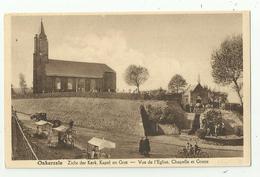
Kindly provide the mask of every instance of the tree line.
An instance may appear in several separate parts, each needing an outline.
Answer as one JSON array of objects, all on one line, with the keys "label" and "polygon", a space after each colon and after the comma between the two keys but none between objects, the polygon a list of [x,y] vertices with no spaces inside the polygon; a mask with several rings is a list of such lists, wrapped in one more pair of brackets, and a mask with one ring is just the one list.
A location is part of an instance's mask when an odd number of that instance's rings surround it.
[{"label": "tree line", "polygon": [[[211,72],[214,82],[222,86],[227,86],[231,85],[233,89],[237,94],[240,100],[241,105],[243,105],[243,97],[242,93],[243,81],[243,44],[242,35],[238,35],[236,36],[232,36],[227,38],[221,43],[220,47],[212,52],[211,59]],[[138,94],[140,92],[140,86],[147,81],[149,77],[149,73],[147,68],[140,66],[135,65],[131,65],[126,69],[125,76],[125,80],[128,85],[132,86],[136,86]],[[186,81],[181,75],[177,74],[173,76],[168,84],[168,90],[174,93],[179,93],[183,91],[187,85]]]}]

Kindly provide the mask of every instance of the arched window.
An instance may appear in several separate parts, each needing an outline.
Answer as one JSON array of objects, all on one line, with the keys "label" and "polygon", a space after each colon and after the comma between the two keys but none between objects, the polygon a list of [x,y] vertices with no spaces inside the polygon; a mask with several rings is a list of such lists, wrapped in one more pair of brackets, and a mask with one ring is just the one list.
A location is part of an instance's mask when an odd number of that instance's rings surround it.
[{"label": "arched window", "polygon": [[57,90],[61,90],[61,79],[60,78],[56,78],[55,82],[55,86]]},{"label": "arched window", "polygon": [[83,79],[79,79],[78,84],[78,89],[79,91],[83,91],[84,93],[85,89],[85,80]]},{"label": "arched window", "polygon": [[73,88],[73,81],[70,77],[68,80],[67,86],[68,90],[72,90]]},{"label": "arched window", "polygon": [[90,89],[91,91],[95,91],[96,89],[96,83],[95,79],[91,79],[90,82]]}]

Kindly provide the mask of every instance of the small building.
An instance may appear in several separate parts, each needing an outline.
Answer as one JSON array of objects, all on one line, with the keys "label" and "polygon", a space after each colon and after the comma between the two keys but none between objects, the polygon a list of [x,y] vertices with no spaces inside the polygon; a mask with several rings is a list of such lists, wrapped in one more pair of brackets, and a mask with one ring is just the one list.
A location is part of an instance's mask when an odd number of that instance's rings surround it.
[{"label": "small building", "polygon": [[198,81],[198,84],[193,86],[190,86],[183,92],[182,99],[181,103],[185,110],[190,110],[196,103],[197,98],[200,97],[201,99],[201,103],[205,105],[206,104],[208,104],[209,100],[208,90],[202,87],[200,83]]},{"label": "small building", "polygon": [[58,60],[49,58],[48,53],[49,49],[47,36],[45,33],[43,24],[41,21],[41,28],[40,35],[36,34],[34,38],[33,70],[33,93],[61,92],[116,92],[116,72],[111,68],[105,64],[101,63],[97,63],[81,62]]}]

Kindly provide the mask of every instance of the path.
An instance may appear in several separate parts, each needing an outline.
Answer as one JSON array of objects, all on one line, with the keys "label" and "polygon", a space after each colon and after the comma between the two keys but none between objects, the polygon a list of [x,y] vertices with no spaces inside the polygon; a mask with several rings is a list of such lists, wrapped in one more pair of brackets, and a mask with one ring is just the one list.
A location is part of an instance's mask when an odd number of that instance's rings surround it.
[{"label": "path", "polygon": [[[168,136],[162,135],[164,136],[157,136],[149,137],[152,151],[151,152],[151,157],[156,158],[166,158],[175,157],[178,151],[185,145],[188,140],[192,139],[198,141],[198,145],[205,151],[209,153],[210,157],[238,157],[243,155],[242,146],[223,146],[211,144],[206,144],[205,140],[200,140],[196,137],[183,135],[181,136]],[[140,137],[133,135],[122,134],[108,132],[100,130],[89,129],[89,128],[76,127],[77,132],[77,136],[75,141],[75,145],[84,150],[87,146],[87,142],[93,137],[104,138],[108,140],[112,141],[116,143],[116,149],[110,151],[112,158],[139,158],[143,157],[138,152],[138,146]],[[28,115],[21,114],[17,113],[19,118],[28,128],[35,128],[34,122],[30,118]]]}]

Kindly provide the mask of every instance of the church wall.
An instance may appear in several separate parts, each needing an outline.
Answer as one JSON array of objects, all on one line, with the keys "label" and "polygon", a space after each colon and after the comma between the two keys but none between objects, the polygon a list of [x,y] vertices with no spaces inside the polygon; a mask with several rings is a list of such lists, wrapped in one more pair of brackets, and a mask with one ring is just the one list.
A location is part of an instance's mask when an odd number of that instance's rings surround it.
[{"label": "church wall", "polygon": [[88,92],[90,91],[90,79],[89,78],[85,78],[85,91]]},{"label": "church wall", "polygon": [[[94,91],[90,89],[90,84],[91,80],[93,80],[95,84],[95,90],[99,92],[104,90],[104,82],[103,78],[90,78],[64,77],[48,76],[47,75],[46,80],[44,87],[45,93],[48,92],[76,92],[76,89],[78,89],[77,92],[85,92]],[[85,89],[79,89],[79,85],[78,85],[80,80],[84,80],[84,85]],[[72,89],[69,89],[68,86],[68,80],[71,79],[72,81]],[[57,77],[60,81],[60,89],[57,89],[57,80],[56,82]]]},{"label": "church wall", "polygon": [[[112,93],[116,90],[116,74],[114,73],[108,73],[104,74],[104,78],[86,78],[66,77],[46,76],[43,67],[39,67],[35,70],[37,70],[37,91],[36,93],[57,92],[76,92],[77,87],[78,88],[77,92],[78,91],[88,92],[93,90],[90,85],[91,81],[94,82],[95,88],[96,91],[101,92],[107,92],[109,88]],[[56,82],[56,78],[60,78],[60,89],[57,89]],[[79,89],[79,82],[80,80],[82,85],[82,80],[84,80],[84,88],[80,90]],[[72,89],[68,89],[68,80],[71,79],[72,81]]]},{"label": "church wall", "polygon": [[199,89],[195,90],[195,91],[191,93],[191,102],[194,106],[196,103],[197,97],[200,96],[202,101],[202,104],[207,104],[208,102],[208,96],[207,92],[203,89]]},{"label": "church wall", "polygon": [[45,88],[46,92],[52,92],[53,91],[53,87],[54,83],[53,82],[53,78],[49,77],[47,77],[46,80],[46,84]]},{"label": "church wall", "polygon": [[91,87],[91,82],[94,82],[95,84],[95,90],[99,92],[102,91],[103,91],[103,78],[90,78],[90,92],[92,88]]},{"label": "church wall", "polygon": [[116,90],[116,73],[109,72],[105,72],[104,75],[104,84],[103,91],[107,91],[110,90],[111,92],[115,92]]}]

